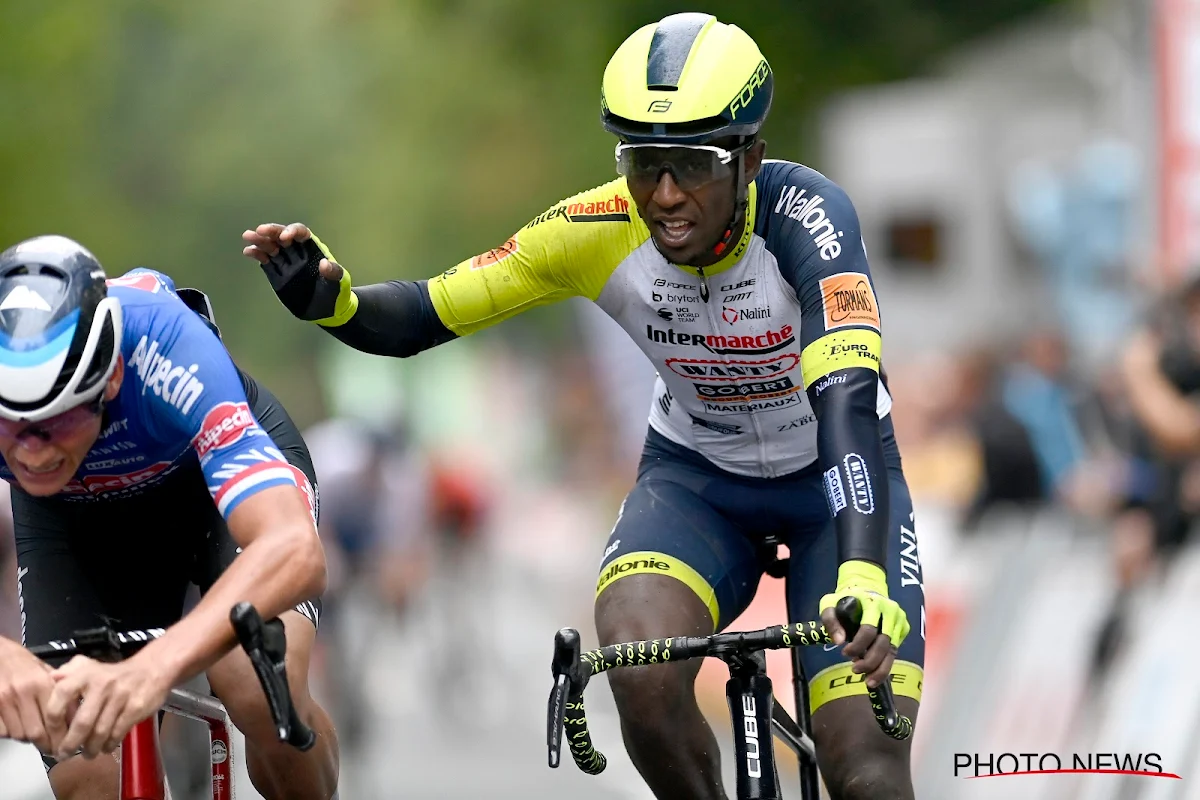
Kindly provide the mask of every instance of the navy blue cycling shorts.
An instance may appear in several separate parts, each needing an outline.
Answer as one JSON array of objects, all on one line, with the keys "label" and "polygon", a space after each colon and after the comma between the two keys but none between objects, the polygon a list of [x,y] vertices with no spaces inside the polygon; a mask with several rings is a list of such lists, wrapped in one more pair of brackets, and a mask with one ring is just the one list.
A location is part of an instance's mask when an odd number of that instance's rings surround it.
[{"label": "navy blue cycling shorts", "polygon": [[[642,455],[637,482],[626,499],[605,550],[597,586],[597,596],[626,575],[650,573],[675,577],[693,589],[710,611],[716,630],[723,630],[751,604],[768,560],[763,539],[774,535],[790,549],[786,621],[819,619],[819,598],[835,589],[838,569],[838,544],[819,469],[815,464],[790,475],[768,479],[739,476],[718,468],[697,452],[672,442],[651,428]],[[924,643],[924,596],[912,506],[889,416],[880,422],[889,479],[889,531],[887,572],[890,597],[902,606],[913,629],[900,647],[892,673],[894,693],[920,700],[923,677]],[[836,646],[801,648],[801,658],[809,680],[812,711],[833,699],[865,692],[864,676],[854,674]]]}]

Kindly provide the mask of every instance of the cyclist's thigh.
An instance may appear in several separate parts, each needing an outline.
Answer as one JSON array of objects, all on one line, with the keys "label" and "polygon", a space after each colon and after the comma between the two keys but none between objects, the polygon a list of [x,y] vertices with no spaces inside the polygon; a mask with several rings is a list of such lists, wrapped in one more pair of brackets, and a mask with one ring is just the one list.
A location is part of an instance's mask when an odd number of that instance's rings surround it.
[{"label": "cyclist's thigh", "polygon": [[[660,465],[643,473],[625,501],[605,549],[597,585],[596,618],[603,639],[606,631],[619,638],[645,638],[675,635],[705,635],[726,626],[748,606],[756,591],[762,570],[754,545],[728,520],[711,507],[688,481],[674,481],[670,465]],[[671,627],[688,622],[686,630]]]},{"label": "cyclist's thigh", "polygon": [[[902,473],[895,467],[889,469],[889,524],[887,573],[889,596],[902,606],[911,626],[911,632],[900,647],[892,672],[892,683],[896,694],[920,701],[923,679],[924,641],[924,596],[911,499]],[[837,538],[831,521],[825,530],[804,547],[792,552],[789,580],[789,617],[795,621],[819,618],[819,598],[835,588],[838,565]],[[855,674],[836,646],[801,648],[801,659],[810,683],[811,707],[814,711],[829,701],[855,694],[865,694],[864,676]]]},{"label": "cyclist's thigh", "polygon": [[[207,677],[212,691],[225,706],[234,725],[250,740],[264,744],[277,742],[276,733],[264,693],[245,652],[240,648],[235,648],[207,671]],[[280,614],[280,619],[284,622],[287,645],[286,666],[289,689],[300,716],[305,717],[310,701],[308,690],[308,678],[310,659],[316,631],[311,619],[303,618],[293,609]]]},{"label": "cyclist's thigh", "polygon": [[121,630],[167,627],[179,619],[187,583],[188,551],[176,521],[162,521],[127,500],[112,508],[99,503],[72,503],[31,497],[14,489],[13,508],[24,641],[30,645],[70,637],[75,630],[106,624]]}]

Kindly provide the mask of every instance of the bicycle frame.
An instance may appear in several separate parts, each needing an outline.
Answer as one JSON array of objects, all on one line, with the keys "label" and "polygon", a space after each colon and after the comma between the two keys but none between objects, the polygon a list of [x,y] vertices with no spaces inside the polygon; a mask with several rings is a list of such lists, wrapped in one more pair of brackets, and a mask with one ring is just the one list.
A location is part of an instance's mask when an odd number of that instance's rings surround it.
[{"label": "bicycle frame", "polygon": [[[134,726],[122,741],[120,767],[120,800],[166,800],[166,782],[159,737],[158,716],[154,715]],[[222,704],[215,699],[184,690],[174,689],[170,693],[162,710],[190,719],[205,723],[209,730],[212,785],[212,800],[232,800],[232,742],[230,737],[228,715]]]}]

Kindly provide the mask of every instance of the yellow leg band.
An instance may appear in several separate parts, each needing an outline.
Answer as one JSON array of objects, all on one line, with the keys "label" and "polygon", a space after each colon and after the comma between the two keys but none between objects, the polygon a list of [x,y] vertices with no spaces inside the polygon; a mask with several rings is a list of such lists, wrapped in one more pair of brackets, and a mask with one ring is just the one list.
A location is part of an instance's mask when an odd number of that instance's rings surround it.
[{"label": "yellow leg band", "polygon": [[[824,704],[837,699],[854,695],[866,695],[865,675],[852,672],[853,662],[845,662],[826,668],[810,679],[810,713],[814,712]],[[920,702],[923,686],[923,670],[921,666],[911,662],[896,660],[893,664],[891,672],[891,683],[894,695],[908,697]]]},{"label": "yellow leg band", "polygon": [[641,574],[656,574],[675,578],[693,590],[708,609],[712,618],[715,632],[719,622],[719,609],[714,590],[701,575],[683,561],[668,555],[649,551],[627,553],[606,564],[598,578],[596,592],[597,597],[617,580],[630,575]]}]

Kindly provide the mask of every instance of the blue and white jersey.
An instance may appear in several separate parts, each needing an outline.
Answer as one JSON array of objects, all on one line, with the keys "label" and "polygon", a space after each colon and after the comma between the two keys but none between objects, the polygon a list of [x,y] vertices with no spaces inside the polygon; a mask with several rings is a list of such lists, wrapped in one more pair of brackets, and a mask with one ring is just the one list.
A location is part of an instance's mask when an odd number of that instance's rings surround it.
[{"label": "blue and white jersey", "polygon": [[[176,295],[174,283],[167,275],[140,267],[108,282],[109,296],[119,299],[123,314],[122,356],[125,364],[124,378],[118,396],[107,404],[104,428],[76,474],[57,497],[81,501],[105,501],[142,493],[182,468],[200,466],[210,494],[225,519],[239,504],[259,491],[276,486],[295,486],[304,493],[311,512],[315,507],[315,492],[303,472],[290,465],[252,413],[237,369],[219,338],[208,325]],[[0,477],[15,483],[13,474],[0,458]]]}]

